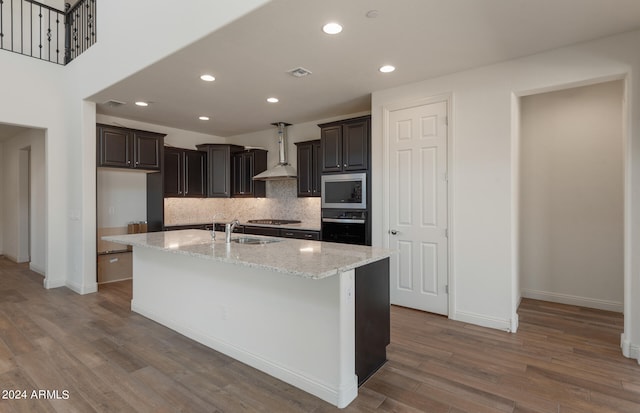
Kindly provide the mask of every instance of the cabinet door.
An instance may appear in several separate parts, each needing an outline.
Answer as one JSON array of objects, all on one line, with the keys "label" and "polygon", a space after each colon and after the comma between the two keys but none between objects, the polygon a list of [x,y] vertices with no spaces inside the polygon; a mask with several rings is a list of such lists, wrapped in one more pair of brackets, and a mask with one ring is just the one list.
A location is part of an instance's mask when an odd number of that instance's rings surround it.
[{"label": "cabinet door", "polygon": [[322,128],[321,133],[322,172],[338,172],[342,170],[342,127],[339,125]]},{"label": "cabinet door", "polygon": [[98,128],[98,166],[109,167],[131,167],[132,153],[132,133],[127,130],[103,126]]},{"label": "cabinet door", "polygon": [[319,140],[312,142],[312,172],[311,179],[312,191],[312,195],[317,197],[321,196],[321,188],[322,166],[322,159],[321,144]]},{"label": "cabinet door", "polygon": [[163,141],[159,135],[152,133],[137,131],[134,134],[134,168],[149,170],[160,170],[160,166],[161,150]]},{"label": "cabinet door", "polygon": [[276,237],[280,236],[280,229],[278,228],[267,227],[249,226],[244,226],[244,233],[246,234],[255,235],[276,236]]},{"label": "cabinet door", "polygon": [[320,240],[320,235],[318,231],[303,230],[289,229],[281,229],[280,235],[281,237],[301,239],[314,240]]},{"label": "cabinet door", "polygon": [[242,153],[237,153],[232,155],[232,196],[240,196],[244,195],[244,185],[242,173],[243,173],[243,160]]},{"label": "cabinet door", "polygon": [[365,120],[357,122],[343,124],[342,137],[343,138],[342,167],[343,171],[351,171],[366,170],[368,167],[368,153],[369,131],[369,120]]},{"label": "cabinet door", "polygon": [[184,187],[184,197],[205,197],[206,193],[206,153],[192,150],[185,150],[183,153]]},{"label": "cabinet door", "polygon": [[165,148],[164,153],[164,197],[176,197],[183,196],[183,178],[182,174],[183,170],[182,161],[182,150],[175,148]]},{"label": "cabinet door", "polygon": [[252,177],[266,169],[266,157],[267,151],[261,150],[252,150],[233,154],[232,159],[232,189],[232,197],[266,197],[266,185],[264,181],[253,181]]},{"label": "cabinet door", "polygon": [[241,176],[242,183],[242,188],[243,194],[248,195],[253,195],[254,183],[252,179],[254,175],[254,163],[253,161],[254,155],[253,151],[248,153],[242,153],[242,178]]},{"label": "cabinet door", "polygon": [[226,198],[232,196],[232,170],[231,147],[228,145],[203,145],[197,147],[202,150],[206,148],[208,160],[208,169],[207,174],[208,188],[207,197]]},{"label": "cabinet door", "polygon": [[312,177],[314,173],[313,162],[313,147],[311,142],[305,142],[303,143],[297,143],[297,158],[298,190],[298,197],[307,197],[313,195],[313,186]]}]

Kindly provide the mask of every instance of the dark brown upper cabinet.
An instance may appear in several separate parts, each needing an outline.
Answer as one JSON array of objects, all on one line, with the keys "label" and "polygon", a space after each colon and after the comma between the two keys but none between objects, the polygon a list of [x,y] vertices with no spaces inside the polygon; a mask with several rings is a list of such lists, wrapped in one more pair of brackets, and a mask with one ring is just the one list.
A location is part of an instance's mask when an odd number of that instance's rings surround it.
[{"label": "dark brown upper cabinet", "polygon": [[241,146],[224,144],[203,144],[196,146],[198,150],[203,151],[207,153],[207,197],[220,198],[229,198],[232,194],[232,179],[231,158],[233,153],[241,151],[245,148]]},{"label": "dark brown upper cabinet", "polygon": [[207,152],[178,148],[168,147],[164,149],[164,197],[190,197],[201,198],[206,196],[207,186]]},{"label": "dark brown upper cabinet", "polygon": [[321,182],[322,168],[321,145],[320,139],[315,141],[296,142],[297,150],[298,197],[319,197],[321,194]]},{"label": "dark brown upper cabinet", "polygon": [[97,166],[102,167],[128,168],[149,171],[159,171],[161,168],[161,162],[163,151],[164,134],[150,132],[97,124]]},{"label": "dark brown upper cabinet", "polygon": [[253,149],[234,153],[232,155],[232,197],[266,197],[266,185],[265,181],[254,181],[252,177],[266,170],[267,162],[267,150]]},{"label": "dark brown upper cabinet", "polygon": [[360,171],[367,170],[369,165],[370,116],[355,118],[318,125],[321,129],[321,147],[322,173],[356,171]]}]

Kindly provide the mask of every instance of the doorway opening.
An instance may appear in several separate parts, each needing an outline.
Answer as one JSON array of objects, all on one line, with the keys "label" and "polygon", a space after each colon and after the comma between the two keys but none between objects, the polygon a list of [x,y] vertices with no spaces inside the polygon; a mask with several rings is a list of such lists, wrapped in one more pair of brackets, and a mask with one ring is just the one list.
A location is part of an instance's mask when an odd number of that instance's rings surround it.
[{"label": "doorway opening", "polygon": [[519,212],[519,280],[521,297],[526,298],[623,313],[624,289],[624,102],[624,80],[615,80],[584,86],[520,97]]}]

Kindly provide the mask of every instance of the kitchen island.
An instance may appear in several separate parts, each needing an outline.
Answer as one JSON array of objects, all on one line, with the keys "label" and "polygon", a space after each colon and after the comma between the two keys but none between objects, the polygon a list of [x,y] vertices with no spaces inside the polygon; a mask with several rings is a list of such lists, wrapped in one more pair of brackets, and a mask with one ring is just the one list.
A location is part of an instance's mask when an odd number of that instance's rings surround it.
[{"label": "kitchen island", "polygon": [[224,233],[218,233],[214,242],[209,231],[197,230],[174,231],[103,237],[107,240],[133,246],[133,287],[132,310],[199,342],[293,385],[339,407],[346,407],[357,395],[358,386],[386,361],[386,347],[389,342],[389,251],[372,247],[250,235],[241,242],[224,243]]}]

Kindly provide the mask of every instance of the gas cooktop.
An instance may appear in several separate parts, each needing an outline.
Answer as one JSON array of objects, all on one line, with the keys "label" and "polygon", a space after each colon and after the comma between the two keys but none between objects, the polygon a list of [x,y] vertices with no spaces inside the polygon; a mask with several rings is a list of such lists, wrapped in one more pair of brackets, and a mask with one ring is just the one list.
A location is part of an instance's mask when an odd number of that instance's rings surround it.
[{"label": "gas cooktop", "polygon": [[248,223],[260,224],[269,225],[277,225],[294,224],[301,223],[301,221],[297,220],[274,219],[257,219],[255,220],[248,220]]}]

